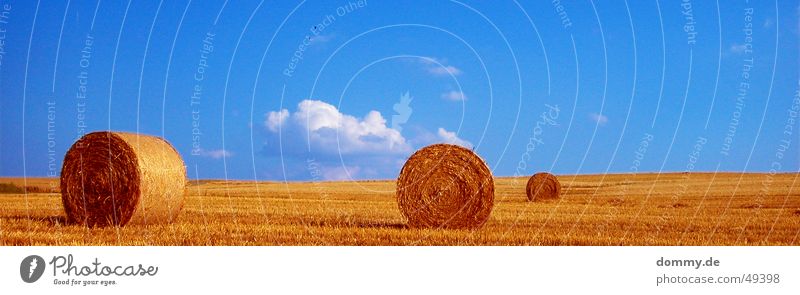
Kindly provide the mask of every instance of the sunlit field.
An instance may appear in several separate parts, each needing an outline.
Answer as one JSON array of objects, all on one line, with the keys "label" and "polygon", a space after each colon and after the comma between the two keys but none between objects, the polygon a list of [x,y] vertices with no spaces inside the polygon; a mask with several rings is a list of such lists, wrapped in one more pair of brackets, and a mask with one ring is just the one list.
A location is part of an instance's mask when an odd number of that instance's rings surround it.
[{"label": "sunlit field", "polygon": [[0,179],[4,189],[0,197],[0,245],[800,245],[800,193],[797,174],[747,174],[674,173],[670,174],[559,175],[563,188],[561,199],[544,202],[528,202],[525,195],[526,178],[497,178],[494,209],[488,222],[478,230],[415,229],[405,228],[405,221],[397,206],[394,194],[395,181],[323,182],[304,182],[288,183],[203,180],[190,182],[185,206],[174,223],[143,226],[132,225],[119,228],[89,229],[82,226],[65,224],[60,194],[47,190],[57,179],[28,179],[27,195],[14,190],[24,188],[23,179]]}]

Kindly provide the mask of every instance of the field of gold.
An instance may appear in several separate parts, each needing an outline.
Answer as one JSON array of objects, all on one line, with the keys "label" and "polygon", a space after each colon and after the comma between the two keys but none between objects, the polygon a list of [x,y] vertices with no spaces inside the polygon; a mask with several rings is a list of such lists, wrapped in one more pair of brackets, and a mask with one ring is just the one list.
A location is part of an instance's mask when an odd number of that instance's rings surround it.
[{"label": "field of gold", "polygon": [[8,187],[23,187],[22,179],[0,179],[5,189],[0,195],[0,245],[800,245],[800,183],[796,183],[800,174],[748,174],[672,173],[660,174],[558,175],[563,187],[561,199],[543,202],[528,202],[525,193],[526,178],[497,178],[494,209],[487,223],[478,230],[408,229],[394,197],[395,181],[277,183],[273,182],[209,181],[192,182],[188,189],[187,201],[177,220],[171,224],[95,229],[66,224],[59,192],[47,193],[47,188],[58,179],[28,179],[28,194],[21,194]]}]

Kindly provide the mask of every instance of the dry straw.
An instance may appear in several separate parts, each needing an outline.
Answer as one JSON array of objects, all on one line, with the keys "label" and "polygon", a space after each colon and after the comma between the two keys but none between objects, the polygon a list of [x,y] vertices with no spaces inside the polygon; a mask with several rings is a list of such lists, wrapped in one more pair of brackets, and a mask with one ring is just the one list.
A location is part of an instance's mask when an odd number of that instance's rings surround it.
[{"label": "dry straw", "polygon": [[164,139],[152,136],[118,132],[94,132],[84,136],[71,147],[65,156],[61,176],[62,201],[65,209],[68,221],[72,223],[83,224],[89,227],[132,224],[148,224],[170,222],[175,218],[183,205],[185,196],[186,170],[182,159],[175,149]]},{"label": "dry straw", "polygon": [[408,227],[477,228],[484,224],[488,219],[493,207],[494,195],[494,184],[491,172],[482,159],[472,151],[459,146],[447,144],[434,144],[421,149],[414,153],[403,166],[397,181],[397,197],[400,210],[408,220]]},{"label": "dry straw", "polygon": [[527,197],[529,201],[536,201],[550,199],[555,199],[559,197],[561,189],[561,185],[556,176],[552,174],[544,172],[537,173],[530,177],[526,187]]}]

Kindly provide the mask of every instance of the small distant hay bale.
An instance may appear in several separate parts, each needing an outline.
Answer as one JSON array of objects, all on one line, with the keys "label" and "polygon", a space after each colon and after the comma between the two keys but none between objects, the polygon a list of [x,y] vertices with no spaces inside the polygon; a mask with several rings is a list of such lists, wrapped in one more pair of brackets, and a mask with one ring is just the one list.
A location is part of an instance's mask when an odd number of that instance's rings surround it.
[{"label": "small distant hay bale", "polygon": [[186,179],[186,168],[178,152],[164,139],[152,136],[119,132],[94,132],[81,137],[68,151],[64,160],[60,182],[63,204],[67,217],[67,221],[74,224],[82,224],[90,227],[123,226],[127,224],[146,224],[167,223],[173,221],[184,204]]},{"label": "small distant hay bale", "polygon": [[526,188],[527,197],[529,201],[535,201],[551,199],[557,199],[560,195],[561,189],[561,185],[556,176],[552,174],[544,172],[537,173],[530,177],[527,183]]},{"label": "small distant hay bale", "polygon": [[491,172],[483,160],[471,150],[451,144],[434,144],[418,150],[405,162],[397,181],[397,198],[400,210],[408,220],[408,226],[415,228],[446,228],[457,229],[478,228],[487,221],[493,208],[494,194],[494,182]]}]

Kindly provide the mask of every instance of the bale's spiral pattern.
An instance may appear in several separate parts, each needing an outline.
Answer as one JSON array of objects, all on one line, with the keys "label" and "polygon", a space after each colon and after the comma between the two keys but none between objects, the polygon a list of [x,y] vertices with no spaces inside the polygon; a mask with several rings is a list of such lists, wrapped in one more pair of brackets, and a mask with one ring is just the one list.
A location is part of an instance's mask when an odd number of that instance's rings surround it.
[{"label": "bale's spiral pattern", "polygon": [[561,189],[561,185],[557,178],[552,174],[544,172],[537,173],[530,177],[526,187],[527,197],[529,201],[535,201],[549,199],[555,199],[559,197]]},{"label": "bale's spiral pattern", "polygon": [[186,170],[182,159],[175,149],[164,139],[152,136],[118,132],[95,132],[83,136],[70,148],[65,157],[61,174],[61,184],[62,200],[68,221],[92,227],[99,226],[134,224],[146,224],[170,222],[174,219],[183,205],[185,196]]},{"label": "bale's spiral pattern", "polygon": [[481,158],[470,150],[459,146],[447,144],[434,144],[421,149],[414,153],[403,166],[397,181],[397,197],[400,210],[408,220],[409,227],[476,228],[484,224],[492,211],[494,198],[494,181],[490,170]]}]

